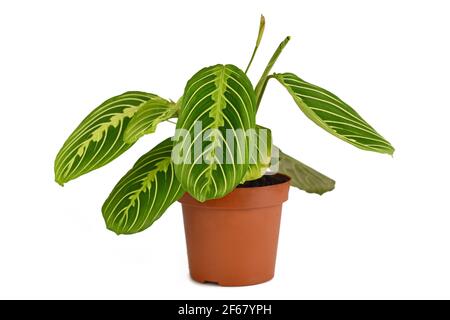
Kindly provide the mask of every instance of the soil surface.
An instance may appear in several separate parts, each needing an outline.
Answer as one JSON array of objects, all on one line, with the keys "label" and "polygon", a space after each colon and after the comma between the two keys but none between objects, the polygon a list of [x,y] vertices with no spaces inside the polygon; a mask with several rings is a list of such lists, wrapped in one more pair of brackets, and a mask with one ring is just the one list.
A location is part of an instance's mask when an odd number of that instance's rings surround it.
[{"label": "soil surface", "polygon": [[257,180],[247,181],[243,184],[238,185],[237,188],[243,188],[260,187],[278,184],[283,183],[289,180],[289,178],[283,175],[275,174],[277,175],[265,175],[258,179]]}]

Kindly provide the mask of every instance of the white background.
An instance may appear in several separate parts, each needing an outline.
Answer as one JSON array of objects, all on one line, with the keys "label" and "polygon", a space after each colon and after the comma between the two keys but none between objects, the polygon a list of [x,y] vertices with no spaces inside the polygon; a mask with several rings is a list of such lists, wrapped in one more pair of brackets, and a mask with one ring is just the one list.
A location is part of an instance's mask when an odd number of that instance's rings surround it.
[{"label": "white background", "polygon": [[[0,2],[0,92],[1,120],[0,298],[147,298],[151,299],[282,298],[310,299],[323,298],[450,298],[449,122],[450,26],[448,1],[187,1],[16,1]],[[245,68],[253,46],[261,12],[267,17],[266,33],[250,74],[255,82],[275,47],[287,35],[293,36],[273,71],[293,73],[340,95],[397,148],[394,157],[359,150],[335,138],[316,126],[306,118],[279,84],[270,82],[257,121],[273,129],[275,142],[285,151],[335,179],[336,190],[321,197],[291,189],[289,201],[284,205],[276,274],[274,281],[253,287],[227,288],[198,284],[189,279],[180,204],[174,204],[152,228],[138,235],[118,237],[105,229],[100,208],[113,186],[141,154],[172,133],[173,125],[168,123],[161,126],[156,134],[144,138],[123,156],[107,166],[60,187],[53,180],[53,160],[64,140],[89,111],[111,96],[130,90],[149,91],[174,100],[181,95],[187,79],[200,68],[218,63],[232,63]]]}]

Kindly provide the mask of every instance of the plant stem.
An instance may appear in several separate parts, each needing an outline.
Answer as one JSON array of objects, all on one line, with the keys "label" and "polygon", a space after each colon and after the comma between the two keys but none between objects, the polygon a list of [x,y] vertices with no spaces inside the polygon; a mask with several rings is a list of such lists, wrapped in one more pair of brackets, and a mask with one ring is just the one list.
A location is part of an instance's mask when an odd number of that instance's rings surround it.
[{"label": "plant stem", "polygon": [[267,76],[266,76],[264,81],[261,87],[260,92],[261,93],[256,96],[256,107],[258,111],[259,106],[266,88],[267,84],[269,80],[269,79],[273,78],[273,75],[269,75]]},{"label": "plant stem", "polygon": [[259,28],[257,40],[250,60],[245,70],[245,74],[248,71],[251,65],[256,53],[262,38],[264,32],[265,26],[265,19],[263,15],[261,15]]},{"label": "plant stem", "polygon": [[256,86],[255,91],[257,103],[257,110],[259,107],[259,105],[266,86],[269,78],[269,74],[273,66],[277,60],[282,51],[289,41],[291,36],[287,36],[279,45],[269,61],[261,77]]}]

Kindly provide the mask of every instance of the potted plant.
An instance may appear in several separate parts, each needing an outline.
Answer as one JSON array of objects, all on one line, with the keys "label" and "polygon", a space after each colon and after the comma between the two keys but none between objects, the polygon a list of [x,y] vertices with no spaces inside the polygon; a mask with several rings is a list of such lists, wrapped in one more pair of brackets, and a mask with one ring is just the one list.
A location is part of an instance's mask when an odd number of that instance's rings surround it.
[{"label": "potted plant", "polygon": [[102,211],[107,228],[119,234],[133,234],[144,230],[151,225],[177,200],[182,203],[191,276],[199,282],[213,282],[223,285],[246,285],[264,282],[273,278],[282,203],[287,200],[289,185],[313,193],[322,194],[334,188],[334,181],[272,146],[271,130],[256,124],[256,115],[268,81],[274,78],[285,88],[303,113],[318,125],[335,136],[361,149],[390,154],[394,153],[394,148],[345,102],[327,90],[307,82],[292,73],[271,73],[271,69],[290,38],[286,38],[277,48],[254,88],[246,75],[262,38],[265,22],[262,16],[254,52],[244,72],[234,65],[217,65],[200,69],[187,83],[182,97],[176,102],[162,98],[152,93],[130,91],[107,100],[89,114],[69,137],[57,155],[55,162],[55,180],[61,185],[110,162],[126,151],[143,135],[153,133],[160,122],[177,119],[175,133],[141,157],[116,185],[102,207]]}]

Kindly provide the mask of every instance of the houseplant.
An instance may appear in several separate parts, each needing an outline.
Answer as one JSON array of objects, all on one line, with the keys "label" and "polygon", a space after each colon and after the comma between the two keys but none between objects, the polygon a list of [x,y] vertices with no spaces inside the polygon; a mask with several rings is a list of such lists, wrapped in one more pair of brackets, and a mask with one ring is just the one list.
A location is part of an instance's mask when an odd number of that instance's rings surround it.
[{"label": "houseplant", "polygon": [[[119,234],[133,234],[144,230],[160,217],[171,204],[178,200],[183,204],[183,209],[191,275],[195,280],[215,282],[224,285],[242,285],[259,283],[272,279],[274,267],[282,202],[287,199],[289,184],[305,191],[320,194],[334,189],[334,181],[272,146],[271,130],[256,124],[256,115],[268,81],[274,78],[285,88],[303,113],[318,125],[335,136],[361,149],[390,154],[395,149],[348,105],[329,91],[304,81],[292,73],[270,73],[273,65],[290,39],[286,38],[277,48],[254,88],[245,73],[250,67],[263,35],[265,22],[262,16],[257,41],[245,72],[233,65],[217,65],[201,69],[187,83],[182,97],[175,102],[150,93],[130,91],[107,100],[89,114],[68,138],[55,158],[55,179],[60,185],[109,163],[128,149],[143,135],[154,132],[159,123],[177,118],[175,135],[165,140],[140,158],[133,167],[117,184],[103,205],[102,210],[107,228]],[[272,165],[271,172],[278,171],[274,176],[265,174]]]}]

